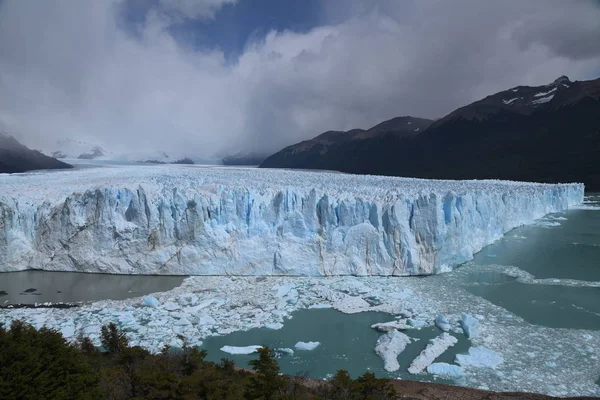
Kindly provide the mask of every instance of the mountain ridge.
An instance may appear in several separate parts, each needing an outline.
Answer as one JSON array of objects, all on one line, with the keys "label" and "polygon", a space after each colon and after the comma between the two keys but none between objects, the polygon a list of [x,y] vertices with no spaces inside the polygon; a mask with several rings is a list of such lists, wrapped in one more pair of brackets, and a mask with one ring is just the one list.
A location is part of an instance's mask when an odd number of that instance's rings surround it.
[{"label": "mountain ridge", "polygon": [[0,132],[0,173],[16,173],[42,169],[64,169],[73,168],[72,166],[63,162],[47,156],[36,150],[32,150],[23,145],[12,136],[4,132]]},{"label": "mountain ridge", "polygon": [[519,86],[496,93],[457,109],[442,118],[432,122],[424,131],[412,136],[400,137],[382,132],[359,142],[347,140],[322,155],[298,151],[298,144],[290,146],[271,156],[262,163],[261,167],[278,168],[323,169],[362,174],[391,175],[409,177],[437,179],[504,179],[548,182],[583,181],[590,190],[600,190],[600,163],[594,162],[600,149],[600,79],[572,82],[564,75],[549,84],[541,86]]}]

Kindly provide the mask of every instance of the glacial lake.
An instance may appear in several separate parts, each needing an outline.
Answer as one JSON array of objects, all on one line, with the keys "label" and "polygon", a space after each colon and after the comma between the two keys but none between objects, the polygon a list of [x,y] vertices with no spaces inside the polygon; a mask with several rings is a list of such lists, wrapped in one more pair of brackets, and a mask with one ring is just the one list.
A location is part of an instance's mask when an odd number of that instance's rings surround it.
[{"label": "glacial lake", "polygon": [[61,272],[29,270],[25,271],[0,273],[0,291],[5,291],[7,295],[0,295],[0,304],[28,304],[48,302],[77,302],[94,301],[107,299],[120,300],[137,297],[152,293],[170,290],[180,285],[185,277],[181,276],[116,275],[110,274],[97,274],[70,272]]}]

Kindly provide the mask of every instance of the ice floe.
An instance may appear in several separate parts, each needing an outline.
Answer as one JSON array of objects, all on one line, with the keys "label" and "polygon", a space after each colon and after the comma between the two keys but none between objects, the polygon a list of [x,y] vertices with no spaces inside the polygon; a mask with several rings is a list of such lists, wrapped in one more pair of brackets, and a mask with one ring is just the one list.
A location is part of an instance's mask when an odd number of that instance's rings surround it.
[{"label": "ice floe", "polygon": [[499,365],[504,361],[502,357],[495,352],[489,349],[482,347],[470,347],[467,355],[461,354],[456,355],[456,362],[462,366],[495,368]]},{"label": "ice floe", "polygon": [[446,363],[433,363],[427,367],[427,372],[434,375],[446,378],[457,379],[463,377],[463,372],[461,367],[459,366]]},{"label": "ice floe", "polygon": [[397,321],[393,321],[382,323],[378,323],[371,325],[371,328],[375,329],[382,332],[389,332],[395,330],[404,330],[413,328],[414,327],[401,320],[395,320]]},{"label": "ice floe", "polygon": [[398,356],[406,347],[411,342],[410,337],[403,333],[396,330],[393,330],[379,337],[375,349],[375,353],[381,357],[384,363],[384,368],[389,372],[393,372],[399,370]]},{"label": "ice floe", "polygon": [[294,347],[298,350],[309,351],[316,349],[320,344],[320,342],[312,342],[314,341],[304,342],[300,341],[296,343]]},{"label": "ice floe", "polygon": [[260,349],[262,348],[262,346],[256,345],[252,345],[250,346],[239,347],[237,346],[223,346],[220,350],[226,353],[234,355],[245,355],[255,353]]},{"label": "ice floe", "polygon": [[432,362],[449,348],[455,345],[458,341],[455,337],[445,332],[443,334],[431,340],[427,346],[412,362],[408,370],[412,374],[418,374],[427,368]]},{"label": "ice floe", "polygon": [[479,321],[474,317],[471,315],[464,313],[462,313],[460,322],[463,330],[465,334],[468,338],[472,338],[476,336],[477,336],[477,325]]},{"label": "ice floe", "polygon": [[447,332],[450,330],[451,326],[450,324],[444,315],[438,315],[435,319],[435,323],[438,328],[445,332]]}]

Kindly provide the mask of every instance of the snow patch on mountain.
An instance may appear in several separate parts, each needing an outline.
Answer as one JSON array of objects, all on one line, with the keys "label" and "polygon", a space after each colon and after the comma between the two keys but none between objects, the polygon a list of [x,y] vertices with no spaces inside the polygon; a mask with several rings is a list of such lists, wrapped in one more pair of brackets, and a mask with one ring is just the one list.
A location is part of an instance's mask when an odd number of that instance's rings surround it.
[{"label": "snow patch on mountain", "polygon": [[550,90],[546,92],[541,92],[534,95],[534,97],[544,97],[556,91],[557,89],[557,87],[555,87]]},{"label": "snow patch on mountain", "polygon": [[551,101],[554,97],[554,94],[551,95],[547,97],[544,97],[537,100],[533,100],[532,103],[533,104],[537,104],[535,105],[547,103]]},{"label": "snow patch on mountain", "polygon": [[515,101],[519,99],[519,97],[515,97],[517,98],[513,98],[509,100],[504,100],[504,99],[502,100],[503,104],[508,105],[509,105]]}]

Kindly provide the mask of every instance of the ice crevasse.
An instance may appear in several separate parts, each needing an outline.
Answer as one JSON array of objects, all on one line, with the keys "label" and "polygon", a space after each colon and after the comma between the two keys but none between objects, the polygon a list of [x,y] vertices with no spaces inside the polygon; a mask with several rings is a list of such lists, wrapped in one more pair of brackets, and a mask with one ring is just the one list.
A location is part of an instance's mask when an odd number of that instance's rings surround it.
[{"label": "ice crevasse", "polygon": [[134,166],[0,176],[0,271],[32,269],[133,274],[238,275],[289,275],[312,276],[345,275],[426,275],[445,271],[472,258],[473,254],[508,231],[550,213],[562,211],[583,201],[583,184],[544,184],[501,181],[444,181],[297,171],[169,166],[147,167]]}]

